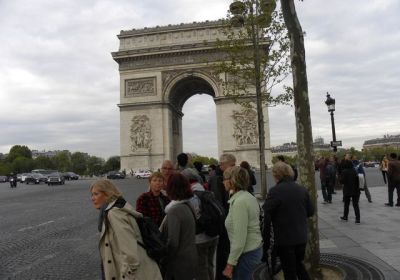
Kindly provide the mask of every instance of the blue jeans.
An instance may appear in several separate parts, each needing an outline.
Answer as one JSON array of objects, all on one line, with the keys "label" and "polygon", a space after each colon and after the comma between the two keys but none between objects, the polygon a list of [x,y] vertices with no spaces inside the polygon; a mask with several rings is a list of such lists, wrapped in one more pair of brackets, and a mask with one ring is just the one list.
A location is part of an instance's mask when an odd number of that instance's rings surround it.
[{"label": "blue jeans", "polygon": [[242,254],[239,258],[238,262],[234,269],[233,274],[232,280],[251,280],[253,272],[257,266],[261,263],[262,253],[262,247],[260,247],[256,249]]}]

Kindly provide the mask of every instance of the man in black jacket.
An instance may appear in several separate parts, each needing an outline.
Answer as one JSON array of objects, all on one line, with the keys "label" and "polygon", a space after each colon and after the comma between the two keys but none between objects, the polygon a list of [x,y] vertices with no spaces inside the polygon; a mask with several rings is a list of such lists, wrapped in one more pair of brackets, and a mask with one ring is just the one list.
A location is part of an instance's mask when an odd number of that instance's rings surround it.
[{"label": "man in black jacket", "polygon": [[388,176],[388,203],[384,204],[387,206],[393,206],[393,193],[396,188],[397,196],[397,201],[396,206],[400,207],[400,160],[397,159],[397,154],[395,153],[391,153],[389,162],[388,167],[387,178]]},{"label": "man in black jacket", "polygon": [[277,184],[269,190],[267,199],[263,206],[265,215],[264,227],[268,227],[272,220],[274,235],[274,245],[281,262],[282,269],[284,273],[285,280],[309,280],[310,278],[303,264],[307,239],[307,218],[311,217],[314,213],[314,209],[308,192],[306,188],[297,184],[293,180],[293,169],[287,164],[283,162],[277,162],[272,169],[273,177]]}]

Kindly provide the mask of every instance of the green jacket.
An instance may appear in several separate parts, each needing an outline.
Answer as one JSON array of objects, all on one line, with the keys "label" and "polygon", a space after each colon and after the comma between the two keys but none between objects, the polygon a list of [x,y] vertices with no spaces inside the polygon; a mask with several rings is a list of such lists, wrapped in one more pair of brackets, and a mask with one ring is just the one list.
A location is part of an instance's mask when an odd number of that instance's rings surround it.
[{"label": "green jacket", "polygon": [[261,246],[262,242],[262,236],[261,236],[259,220],[260,208],[257,199],[248,192],[246,191],[239,191],[232,196],[228,202],[230,206],[228,215],[225,221],[225,225],[227,230],[230,242],[230,252],[227,264],[236,265],[240,256],[244,253],[254,250]]}]

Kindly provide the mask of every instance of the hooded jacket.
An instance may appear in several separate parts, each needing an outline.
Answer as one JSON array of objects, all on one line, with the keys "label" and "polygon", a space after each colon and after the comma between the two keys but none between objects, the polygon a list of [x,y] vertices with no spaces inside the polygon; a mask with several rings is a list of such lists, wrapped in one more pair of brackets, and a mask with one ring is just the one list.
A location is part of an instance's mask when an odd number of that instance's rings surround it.
[{"label": "hooded jacket", "polygon": [[99,248],[104,272],[104,280],[162,280],[161,274],[157,263],[148,256],[144,248],[142,248],[136,241],[142,241],[140,230],[134,218],[143,217],[139,212],[135,211],[131,205],[127,203],[122,207],[113,207],[117,200],[109,204],[105,210],[105,218],[102,224],[99,244]]}]

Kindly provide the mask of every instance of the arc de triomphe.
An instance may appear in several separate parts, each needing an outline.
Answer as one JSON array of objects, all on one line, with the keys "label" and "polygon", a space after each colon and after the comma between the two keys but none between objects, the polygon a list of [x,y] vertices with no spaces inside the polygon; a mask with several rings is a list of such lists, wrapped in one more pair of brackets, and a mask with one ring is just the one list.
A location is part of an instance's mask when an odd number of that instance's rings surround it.
[{"label": "arc de triomphe", "polygon": [[[170,159],[175,163],[176,155],[182,152],[182,108],[185,102],[192,96],[196,94],[207,94],[213,97],[216,107],[218,150],[219,154],[227,152],[232,153],[236,156],[238,161],[247,160],[252,166],[259,167],[257,116],[256,111],[252,109],[246,109],[224,95],[221,81],[228,78],[223,74],[216,74],[211,64],[221,60],[223,56],[214,44],[217,38],[223,38],[220,21],[208,21],[204,22],[174,25],[125,31],[121,31],[118,37],[120,41],[119,51],[112,53],[113,59],[119,64],[120,80],[120,128],[121,168],[126,170],[151,169],[155,170],[160,167],[164,159]],[[268,111],[265,107],[264,115],[265,119],[266,163],[270,165],[271,159]]]}]

